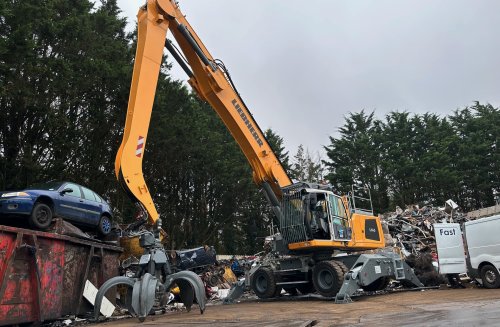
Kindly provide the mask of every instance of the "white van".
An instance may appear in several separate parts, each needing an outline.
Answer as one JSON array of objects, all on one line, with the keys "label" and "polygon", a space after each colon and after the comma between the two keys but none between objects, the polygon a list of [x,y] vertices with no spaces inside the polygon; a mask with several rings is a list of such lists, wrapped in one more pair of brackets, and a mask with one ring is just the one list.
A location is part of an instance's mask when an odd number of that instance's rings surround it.
[{"label": "white van", "polygon": [[463,238],[458,224],[445,224],[447,223],[434,224],[434,230],[437,244],[439,268],[440,273],[445,274],[467,273],[470,278],[479,279],[485,288],[500,288],[500,215],[498,215],[467,222],[463,225]]}]

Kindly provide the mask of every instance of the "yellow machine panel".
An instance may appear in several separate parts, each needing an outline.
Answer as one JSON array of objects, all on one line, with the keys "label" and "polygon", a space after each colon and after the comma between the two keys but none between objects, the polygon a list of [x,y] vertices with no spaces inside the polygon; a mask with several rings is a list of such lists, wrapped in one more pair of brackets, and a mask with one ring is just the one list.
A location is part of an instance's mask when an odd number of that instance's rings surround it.
[{"label": "yellow machine panel", "polygon": [[290,250],[299,251],[308,251],[316,249],[321,250],[333,249],[352,251],[360,251],[376,249],[385,247],[385,242],[380,221],[377,217],[354,213],[351,218],[352,228],[352,239],[348,241],[322,240],[318,239],[302,242],[300,242],[287,244]]}]

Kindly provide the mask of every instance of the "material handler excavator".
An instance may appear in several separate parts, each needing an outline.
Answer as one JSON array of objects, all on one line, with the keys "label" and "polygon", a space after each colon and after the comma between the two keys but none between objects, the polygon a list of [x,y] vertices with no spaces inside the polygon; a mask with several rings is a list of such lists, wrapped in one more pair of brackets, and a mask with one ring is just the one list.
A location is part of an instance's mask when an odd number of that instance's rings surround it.
[{"label": "material handler excavator", "polygon": [[[336,298],[336,302],[348,302],[352,294],[360,288],[376,290],[385,288],[390,278],[409,281],[417,286],[422,286],[409,267],[395,254],[364,254],[336,255],[339,251],[350,253],[383,248],[385,244],[380,220],[373,215],[369,192],[359,193],[365,189],[353,188],[349,195],[341,196],[333,192],[332,186],[303,182],[293,183],[276,156],[237,90],[227,69],[221,61],[213,58],[186,19],[176,0],[148,0],[139,10],[137,47],[123,140],[116,156],[115,169],[117,178],[130,197],[143,208],[151,225],[161,227],[161,221],[143,176],[142,163],[153,104],[164,48],[168,50],[189,78],[188,82],[199,97],[211,105],[237,142],[253,170],[253,180],[263,191],[275,215],[279,232],[272,237],[270,253],[247,273],[247,278],[233,287],[227,300],[235,299],[245,287],[251,287],[260,298],[276,297],[281,291],[308,293],[316,291],[323,296]],[[98,292],[95,311],[97,316],[102,298],[111,287],[126,283],[132,290],[127,302],[131,311],[143,320],[151,308],[155,297],[175,283],[181,287],[181,296],[190,308],[194,295],[203,313],[205,302],[203,285],[198,276],[186,271],[172,273],[168,258],[158,242],[158,234],[144,234],[140,240],[145,252],[140,261],[142,269],[135,278],[117,277],[106,282]],[[180,50],[167,37],[168,30],[174,36]],[[363,201],[367,204],[363,210],[358,204]]]}]

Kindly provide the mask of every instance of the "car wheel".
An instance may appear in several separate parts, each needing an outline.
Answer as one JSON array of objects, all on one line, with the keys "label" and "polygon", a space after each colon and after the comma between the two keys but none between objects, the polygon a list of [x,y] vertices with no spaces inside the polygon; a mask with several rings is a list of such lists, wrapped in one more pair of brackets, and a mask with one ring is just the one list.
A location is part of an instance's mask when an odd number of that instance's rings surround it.
[{"label": "car wheel", "polygon": [[491,289],[500,287],[500,278],[498,270],[493,266],[488,264],[482,267],[480,271],[481,278],[483,282],[484,287]]},{"label": "car wheel", "polygon": [[29,221],[30,225],[34,227],[42,230],[46,230],[50,225],[52,221],[53,214],[51,208],[47,205],[43,203],[35,203],[34,207],[30,216]]},{"label": "car wheel", "polygon": [[112,224],[112,223],[109,217],[105,215],[104,215],[102,216],[101,217],[98,226],[98,231],[102,236],[106,236],[111,232]]}]

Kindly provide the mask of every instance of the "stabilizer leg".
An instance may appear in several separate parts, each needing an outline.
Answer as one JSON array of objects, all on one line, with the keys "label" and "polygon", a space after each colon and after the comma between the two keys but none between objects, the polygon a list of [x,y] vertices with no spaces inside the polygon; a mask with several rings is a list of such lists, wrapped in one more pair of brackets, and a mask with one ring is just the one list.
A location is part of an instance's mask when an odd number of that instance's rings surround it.
[{"label": "stabilizer leg", "polygon": [[347,303],[352,302],[351,297],[358,289],[368,286],[380,279],[388,277],[394,279],[407,281],[418,287],[424,286],[418,279],[411,268],[396,254],[389,253],[385,254],[361,254],[350,270],[345,276],[343,284],[335,299],[335,303]]}]

